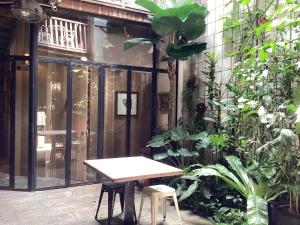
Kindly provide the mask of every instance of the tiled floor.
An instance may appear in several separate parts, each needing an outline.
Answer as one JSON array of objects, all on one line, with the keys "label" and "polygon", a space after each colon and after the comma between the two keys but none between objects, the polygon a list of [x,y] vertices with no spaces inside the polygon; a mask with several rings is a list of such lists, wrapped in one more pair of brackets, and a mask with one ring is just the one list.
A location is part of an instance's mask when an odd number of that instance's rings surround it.
[{"label": "tiled floor", "polygon": [[[53,190],[32,192],[0,191],[0,224],[7,225],[91,225],[100,225],[94,218],[99,192],[100,185],[96,185],[91,185]],[[181,210],[181,217],[184,225],[211,225],[210,222],[193,214],[189,211]],[[160,211],[158,217],[158,225],[177,225],[178,221],[176,215],[175,207],[168,205],[167,206],[167,218],[165,222],[162,219]],[[150,201],[145,200],[143,212],[140,224],[143,225],[150,225]],[[120,213],[120,207],[117,200],[116,202],[114,213],[113,225],[121,225],[122,216]],[[100,209],[100,219],[103,219],[102,224],[106,224],[105,219],[107,215],[107,204],[106,193]],[[136,207],[138,211],[140,200],[140,192],[136,191]]]}]

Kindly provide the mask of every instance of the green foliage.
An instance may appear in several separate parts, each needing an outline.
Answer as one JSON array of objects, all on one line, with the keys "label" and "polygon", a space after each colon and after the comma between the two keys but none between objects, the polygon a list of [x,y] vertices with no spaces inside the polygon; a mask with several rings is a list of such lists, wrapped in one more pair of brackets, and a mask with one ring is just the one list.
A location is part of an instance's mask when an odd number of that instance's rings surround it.
[{"label": "green foliage", "polygon": [[136,39],[131,39],[125,42],[124,45],[124,50],[126,50],[137,45],[146,44],[151,44],[156,42],[157,41],[152,39],[146,38],[134,38]]},{"label": "green foliage", "polygon": [[271,186],[266,186],[263,180],[258,180],[256,183],[249,175],[239,159],[234,156],[227,156],[225,158],[231,170],[220,164],[211,165],[203,167],[199,169],[192,170],[190,173],[185,176],[185,179],[189,179],[196,180],[201,177],[206,176],[216,176],[221,179],[231,187],[235,189],[243,196],[247,199],[247,220],[249,225],[268,225],[268,213],[267,202],[275,198],[285,190],[280,185],[274,184]]},{"label": "green foliage", "polygon": [[221,208],[217,210],[213,217],[214,221],[215,221],[216,225],[247,225],[246,216],[244,212],[242,210],[234,208],[225,207],[221,207]]},{"label": "green foliage", "polygon": [[[299,39],[294,37],[299,37],[299,18],[293,15],[298,14],[300,4],[295,1],[277,2],[279,1],[268,1],[266,6],[259,5],[259,1],[252,1],[255,7],[246,7],[238,16],[233,13],[225,19],[225,30],[224,34],[229,41],[239,44],[230,55],[235,57],[237,62],[233,69],[232,82],[226,85],[231,95],[229,99],[220,98],[214,101],[213,105],[219,105],[228,112],[221,122],[221,126],[225,129],[229,138],[230,148],[234,150],[234,154],[239,156],[248,167],[248,172],[254,180],[262,180],[268,187],[276,183],[287,187],[296,185],[299,172],[299,165],[300,153],[298,149],[300,125],[298,120],[300,99],[298,84],[299,80]],[[287,201],[291,202],[297,202],[291,189],[285,188],[291,192]],[[238,11],[242,7],[234,0],[233,5],[234,11]],[[291,209],[292,214],[300,213],[293,203]],[[239,1],[243,5],[248,5],[250,1]],[[293,35],[288,38],[287,34],[292,31]]]},{"label": "green foliage", "polygon": [[[164,57],[166,59],[171,59],[184,60],[193,55],[201,53],[202,51],[206,49],[206,44],[196,41],[205,31],[205,19],[208,13],[206,7],[197,3],[194,3],[190,0],[170,0],[157,2],[157,4],[150,0],[136,0],[136,4],[137,4],[147,9],[153,13],[150,19],[153,31],[158,35],[159,39],[167,37],[169,41],[165,49],[166,53]],[[139,44],[159,42],[156,40],[138,38],[136,39],[129,40],[124,43],[124,48],[125,50]]]},{"label": "green foliage", "polygon": [[173,164],[173,165],[182,169],[186,169],[191,163],[196,162],[197,157],[199,156],[199,152],[194,150],[195,148],[194,146],[203,138],[204,138],[207,132],[203,132],[191,134],[181,127],[176,127],[171,130],[155,136],[148,142],[147,147],[157,148],[156,149],[161,152],[155,154],[154,157],[155,160],[162,160],[166,159],[169,162]]}]

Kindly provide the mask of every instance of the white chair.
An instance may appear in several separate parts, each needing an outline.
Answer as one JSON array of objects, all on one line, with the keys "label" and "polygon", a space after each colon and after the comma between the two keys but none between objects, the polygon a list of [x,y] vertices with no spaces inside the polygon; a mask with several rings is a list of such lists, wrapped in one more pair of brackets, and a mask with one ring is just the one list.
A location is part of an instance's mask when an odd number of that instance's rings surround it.
[{"label": "white chair", "polygon": [[179,210],[175,189],[165,185],[152,185],[154,186],[150,186],[143,188],[139,215],[138,220],[139,222],[140,220],[141,214],[145,197],[151,197],[151,225],[156,225],[157,221],[157,215],[158,201],[160,200],[162,208],[164,220],[166,217],[166,202],[167,198],[173,198],[174,203],[176,208],[179,224],[182,225]]}]

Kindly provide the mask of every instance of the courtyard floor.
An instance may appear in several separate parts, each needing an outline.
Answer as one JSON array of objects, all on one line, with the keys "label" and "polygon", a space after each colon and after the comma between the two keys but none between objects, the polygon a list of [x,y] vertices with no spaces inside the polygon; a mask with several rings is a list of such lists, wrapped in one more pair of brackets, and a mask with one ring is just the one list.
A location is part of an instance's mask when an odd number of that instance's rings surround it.
[{"label": "courtyard floor", "polygon": [[[7,225],[92,225],[100,225],[94,218],[95,213],[99,196],[99,192],[100,184],[92,185],[44,191],[30,192],[0,191],[0,224]],[[183,225],[212,225],[209,221],[198,216],[187,210],[181,210],[180,212]],[[163,222],[160,207],[158,210],[158,225],[175,225],[179,224],[177,219],[175,207],[168,204],[167,207],[167,220]],[[146,198],[144,205],[143,211],[140,223],[142,225],[151,225],[150,200]],[[122,216],[118,199],[120,199],[117,197],[112,225],[122,225]],[[104,221],[100,224],[106,224],[107,212],[107,194],[105,194],[100,208],[99,219]],[[139,210],[140,199],[141,195],[139,191],[136,191],[136,209]]]}]

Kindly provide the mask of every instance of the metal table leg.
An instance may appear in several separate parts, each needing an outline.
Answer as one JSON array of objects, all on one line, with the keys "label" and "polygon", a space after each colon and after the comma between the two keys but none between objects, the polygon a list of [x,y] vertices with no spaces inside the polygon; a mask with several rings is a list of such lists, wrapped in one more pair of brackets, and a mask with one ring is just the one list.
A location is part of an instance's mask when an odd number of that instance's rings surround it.
[{"label": "metal table leg", "polygon": [[132,225],[136,224],[134,216],[135,214],[134,196],[134,191],[135,183],[134,181],[130,181],[125,183],[125,210],[124,221],[124,225]]}]

